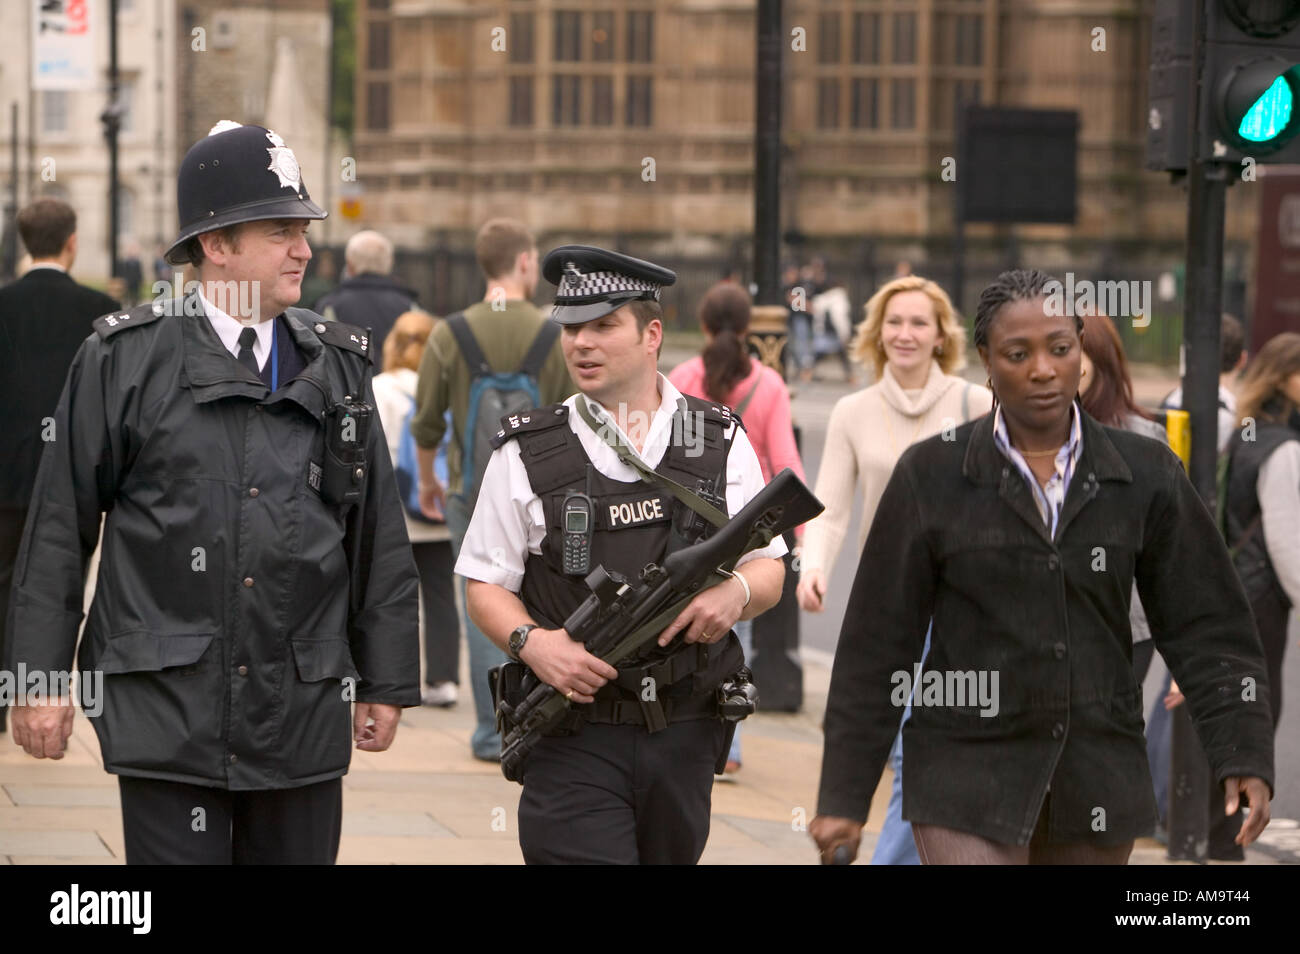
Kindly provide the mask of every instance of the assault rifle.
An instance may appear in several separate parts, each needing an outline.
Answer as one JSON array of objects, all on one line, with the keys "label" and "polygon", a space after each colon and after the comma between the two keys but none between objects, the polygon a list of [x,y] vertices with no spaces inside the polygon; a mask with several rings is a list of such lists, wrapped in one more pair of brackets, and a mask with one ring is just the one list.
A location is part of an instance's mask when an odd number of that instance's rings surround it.
[{"label": "assault rifle", "polygon": [[[725,581],[743,554],[767,546],[773,538],[817,516],[825,508],[789,468],[776,475],[745,507],[707,539],[668,555],[661,564],[646,564],[636,582],[598,566],[584,581],[592,593],[562,624],[571,638],[583,642],[588,651],[616,668],[652,644],[672,620],[702,591]],[[501,769],[508,780],[521,781],[524,760],[543,735],[566,719],[572,703],[526,668],[517,692],[507,693],[502,685],[504,666],[492,672],[497,705],[497,717],[502,736]],[[506,695],[521,700],[512,706]]]}]

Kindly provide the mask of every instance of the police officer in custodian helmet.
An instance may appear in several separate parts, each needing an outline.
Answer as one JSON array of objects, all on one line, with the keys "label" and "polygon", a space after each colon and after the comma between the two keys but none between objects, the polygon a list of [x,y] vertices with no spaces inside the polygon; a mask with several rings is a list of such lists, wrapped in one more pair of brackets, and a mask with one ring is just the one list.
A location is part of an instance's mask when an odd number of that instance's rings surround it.
[{"label": "police officer in custodian helmet", "polygon": [[[586,246],[563,246],[547,254],[542,273],[558,287],[553,319],[561,324],[562,351],[578,392],[560,404],[509,417],[487,469],[456,568],[467,579],[468,610],[485,634],[571,701],[581,718],[576,731],[544,737],[524,762],[519,820],[521,848],[528,863],[696,863],[708,837],[713,771],[729,740],[718,710],[717,690],[744,662],[732,625],[774,605],[782,592],[784,541],[742,556],[735,578],[698,594],[660,636],[661,647],[680,634],[684,647],[670,661],[639,666],[635,660],[616,671],[564,631],[563,622],[588,594],[582,582],[588,567],[602,566],[634,580],[646,562],[660,562],[670,548],[695,542],[694,530],[678,534],[691,512],[662,479],[714,496],[710,504],[732,516],[765,486],[757,458],[738,419],[725,407],[682,395],[656,368],[664,331],[659,288],[676,280],[672,271],[625,255]],[[561,502],[573,492],[587,495],[585,537],[560,519]],[[652,706],[644,705],[646,679],[658,685]]]},{"label": "police officer in custodian helmet", "polygon": [[[341,777],[348,769],[352,747],[379,752],[391,745],[401,707],[418,705],[417,579],[383,433],[374,419],[367,332],[294,308],[308,259],[307,225],[326,214],[309,197],[292,150],[268,128],[223,121],[186,153],[177,181],[181,230],[167,257],[196,266],[198,279],[178,295],[98,318],[72,365],[55,417],[56,438],[45,449],[15,575],[9,665],[54,673],[72,669],[87,568],[105,513],[100,570],[78,657],[80,700],[99,737],[105,768],[119,777],[128,863],[333,863],[341,827]],[[61,758],[75,712],[66,698],[15,708],[14,740],[34,757]]]}]

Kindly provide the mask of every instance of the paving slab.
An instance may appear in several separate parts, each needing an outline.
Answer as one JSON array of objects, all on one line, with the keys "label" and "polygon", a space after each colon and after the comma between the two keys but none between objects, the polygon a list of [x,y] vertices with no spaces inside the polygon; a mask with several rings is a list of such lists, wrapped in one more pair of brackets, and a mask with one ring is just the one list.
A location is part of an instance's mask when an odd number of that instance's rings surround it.
[{"label": "paving slab", "polygon": [[4,788],[13,804],[20,806],[27,805],[60,806],[103,806],[120,807],[120,793],[116,786],[96,786],[3,784]]},{"label": "paving slab", "polygon": [[456,837],[453,833],[439,823],[426,812],[385,811],[381,812],[353,812],[345,813],[342,825],[343,836],[403,836],[445,838]]},{"label": "paving slab", "polygon": [[17,855],[9,857],[9,863],[15,865],[58,866],[107,866],[122,864],[120,859],[108,855],[90,856],[61,856],[39,855]]},{"label": "paving slab", "polygon": [[0,855],[33,855],[93,857],[110,857],[110,851],[94,831],[56,829],[39,831],[19,830],[0,830]]}]

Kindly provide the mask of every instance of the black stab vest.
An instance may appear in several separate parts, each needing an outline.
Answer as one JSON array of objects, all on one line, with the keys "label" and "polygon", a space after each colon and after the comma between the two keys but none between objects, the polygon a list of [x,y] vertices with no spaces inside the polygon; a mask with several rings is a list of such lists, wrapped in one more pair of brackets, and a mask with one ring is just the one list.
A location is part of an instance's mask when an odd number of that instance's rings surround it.
[{"label": "black stab vest", "polygon": [[1229,470],[1226,515],[1227,544],[1231,547],[1241,546],[1233,560],[1246,593],[1254,601],[1271,588],[1277,589],[1286,604],[1290,603],[1281,587],[1268,555],[1262,527],[1256,527],[1248,540],[1241,544],[1241,537],[1261,513],[1256,488],[1260,469],[1276,449],[1289,440],[1300,440],[1300,412],[1294,412],[1287,424],[1258,420],[1255,441],[1241,440],[1242,430],[1238,429],[1230,445],[1231,462]]},{"label": "black stab vest", "polygon": [[[666,490],[641,480],[626,482],[608,478],[595,468],[568,421],[569,408],[553,404],[504,419],[499,441],[517,438],[532,490],[541,499],[547,527],[540,554],[528,554],[520,598],[534,619],[548,628],[557,628],[590,594],[582,576],[563,573],[563,500],[569,491],[585,492],[593,499],[594,511],[590,567],[617,571],[635,583],[646,563],[661,562],[670,551],[688,543],[673,534],[674,521],[684,522],[692,512]],[[727,459],[732,442],[724,436],[726,427],[737,420],[726,407],[687,395],[687,412],[703,426],[682,431],[680,412],[674,422],[674,436],[655,471],[696,492],[704,481],[711,489],[716,479],[719,495],[725,498]],[[708,647],[709,666],[693,675],[691,693],[711,691],[743,664],[743,653],[733,633]],[[715,529],[709,524],[696,539],[706,539]],[[688,435],[688,440],[675,439],[680,434]]]}]

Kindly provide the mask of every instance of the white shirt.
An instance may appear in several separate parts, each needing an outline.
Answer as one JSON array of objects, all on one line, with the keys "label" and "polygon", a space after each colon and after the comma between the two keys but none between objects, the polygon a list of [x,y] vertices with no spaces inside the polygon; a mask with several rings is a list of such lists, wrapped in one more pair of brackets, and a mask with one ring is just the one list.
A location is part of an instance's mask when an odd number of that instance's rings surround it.
[{"label": "white shirt", "polygon": [[28,272],[40,268],[52,269],[57,271],[66,273],[66,269],[59,263],[50,261],[44,261],[40,262],[35,262],[28,266]]},{"label": "white shirt", "polygon": [[274,321],[269,320],[253,325],[243,324],[216,306],[206,298],[200,288],[198,292],[199,299],[214,331],[228,351],[237,359],[240,348],[238,338],[245,327],[252,327],[258,336],[252,348],[259,370],[263,368],[270,353]]},{"label": "white shirt", "polygon": [[[470,522],[455,569],[456,574],[475,580],[500,585],[517,594],[521,587],[528,553],[540,555],[546,529],[543,501],[532,491],[517,439],[512,439],[493,452],[481,483],[478,502]],[[596,470],[609,479],[641,485],[638,473],[621,461],[615,451],[580,418],[576,410],[578,400],[584,400],[600,424],[608,423],[631,448],[631,442],[604,408],[578,392],[563,403],[570,409],[567,421]],[[730,428],[736,431],[726,465],[726,494],[728,514],[734,515],[765,486],[758,459],[745,433],[733,423]],[[661,402],[652,419],[639,458],[650,468],[658,466],[673,437],[672,418],[682,394],[661,373],[658,377]],[[783,539],[777,536],[767,547],[743,555],[738,565],[763,557],[779,558],[788,552]],[[702,431],[683,428],[678,439],[702,439]]]},{"label": "white shirt", "polygon": [[1082,445],[1081,420],[1076,405],[1072,403],[1071,408],[1072,421],[1069,439],[1058,451],[1054,459],[1054,472],[1047,482],[1046,486],[1042,486],[1026,460],[1016,448],[1011,445],[1000,404],[995,411],[994,426],[995,444],[1005,457],[1016,465],[1033,492],[1033,498],[1050,536],[1054,539],[1067,492],[1080,456]]}]

